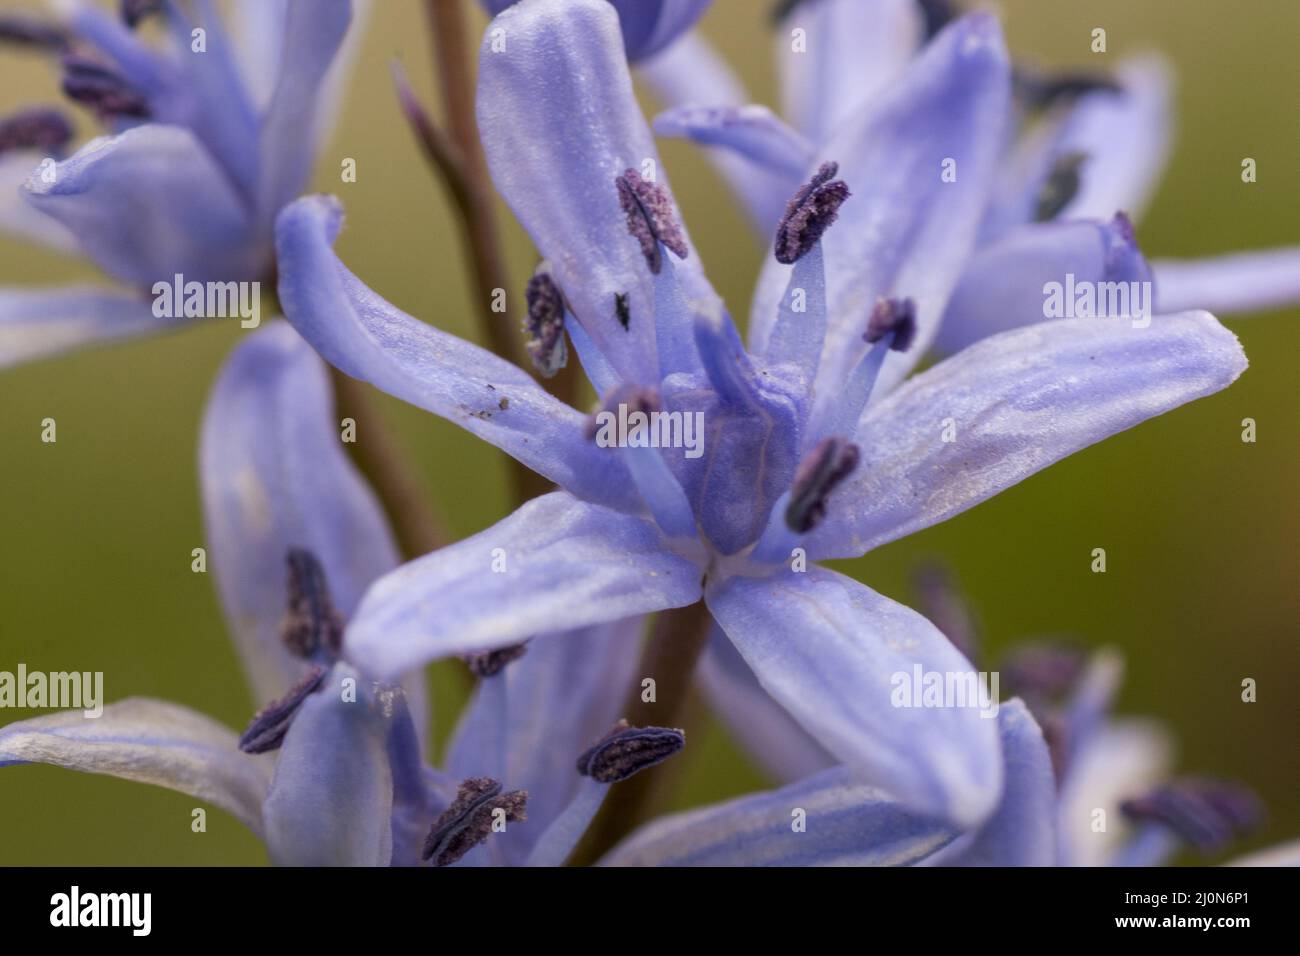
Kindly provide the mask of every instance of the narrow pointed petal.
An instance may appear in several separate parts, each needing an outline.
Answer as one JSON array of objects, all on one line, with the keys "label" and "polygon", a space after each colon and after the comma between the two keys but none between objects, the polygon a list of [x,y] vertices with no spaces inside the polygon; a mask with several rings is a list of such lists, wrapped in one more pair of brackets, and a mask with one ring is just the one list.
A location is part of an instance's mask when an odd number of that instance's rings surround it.
[{"label": "narrow pointed petal", "polygon": [[380,298],[344,266],[331,247],[343,221],[338,201],[320,195],[294,201],[279,217],[277,235],[280,298],[287,318],[324,358],[349,375],[447,419],[490,442],[582,498],[625,508],[638,507],[636,495],[618,456],[606,454],[583,436],[585,416],[546,393],[526,372],[486,350],[416,320]]},{"label": "narrow pointed petal", "polygon": [[783,175],[796,183],[811,163],[814,155],[814,145],[796,131],[787,126],[766,107],[758,104],[740,106],[715,106],[683,105],[661,113],[654,119],[654,131],[659,136],[688,139],[705,146],[719,146],[730,150],[758,165]]},{"label": "narrow pointed petal", "polygon": [[1190,260],[1157,260],[1152,265],[1155,276],[1157,309],[1161,312],[1174,312],[1189,309],[1204,309],[1218,313],[1232,314],[1291,307],[1300,302],[1300,246],[1289,247]]},{"label": "narrow pointed petal", "polygon": [[139,296],[97,286],[82,285],[46,289],[0,288],[0,369],[76,350],[81,347],[184,327],[188,320],[155,317],[150,302]]},{"label": "narrow pointed petal", "polygon": [[[393,784],[386,745],[389,721],[368,694],[368,682],[345,666],[335,667],[320,690],[308,698],[293,721],[276,762],[274,777],[264,807],[267,845],[275,865],[304,866],[388,866],[392,857],[392,814]],[[346,680],[352,680],[352,694],[349,700]]]},{"label": "narrow pointed petal", "polygon": [[106,706],[99,718],[87,718],[82,711],[66,711],[0,726],[0,767],[29,763],[42,763],[85,772],[99,773],[176,790],[226,809],[260,836],[263,832],[261,806],[270,782],[270,761],[240,752],[236,733],[203,715],[174,703],[135,697]]},{"label": "narrow pointed petal", "polygon": [[492,776],[511,788],[528,791],[528,826],[508,828],[499,841],[508,862],[521,863],[530,855],[544,832],[578,795],[584,781],[575,768],[577,758],[617,722],[633,681],[644,618],[636,617],[562,633],[543,635],[529,642],[523,656],[480,683],[451,742],[446,770],[457,778]]},{"label": "narrow pointed petal", "polygon": [[[175,44],[177,63],[181,72],[177,85],[179,94],[169,98],[173,101],[155,106],[154,118],[190,127],[209,152],[221,165],[245,202],[251,205],[255,198],[259,155],[248,147],[257,140],[259,117],[240,75],[230,39],[212,0],[193,0],[191,18],[172,6],[165,11]],[[193,29],[205,30],[205,47],[201,52],[192,48]]]},{"label": "narrow pointed petal", "polygon": [[74,235],[58,221],[33,206],[21,189],[31,175],[40,173],[40,165],[46,157],[27,151],[0,154],[0,231],[61,253],[75,253],[79,249]]},{"label": "narrow pointed petal", "polygon": [[998,719],[1005,772],[1005,783],[1001,800],[995,813],[968,842],[959,840],[927,861],[928,865],[978,866],[1053,866],[1056,862],[1056,788],[1050,755],[1041,731],[1022,701],[1015,699],[1000,705]]},{"label": "narrow pointed petal", "polygon": [[673,607],[689,605],[700,597],[700,571],[696,564],[665,550],[658,530],[648,521],[581,502],[559,491],[532,500],[492,528],[409,563],[376,582],[365,597],[344,638],[349,658],[381,677],[393,677],[430,660],[514,644],[537,635],[580,628]]},{"label": "narrow pointed petal", "polygon": [[[901,866],[915,864],[953,840],[958,834],[952,827],[915,813],[874,788],[858,781],[847,767],[835,767],[776,791],[751,795],[701,809],[662,818],[639,829],[599,861],[606,866]],[[807,828],[795,830],[801,811]]]},{"label": "narrow pointed petal", "polygon": [[252,101],[259,112],[265,109],[270,100],[279,76],[279,60],[284,41],[289,0],[230,0],[230,29],[242,79]]},{"label": "narrow pointed petal", "polygon": [[775,39],[783,114],[814,142],[825,142],[860,110],[875,100],[905,70],[925,36],[920,7],[914,0],[819,0],[797,5],[777,26]]},{"label": "narrow pointed petal", "polygon": [[534,867],[562,867],[577,846],[609,793],[610,786],[587,777],[583,777],[570,801],[552,819],[537,839],[523,865]]},{"label": "narrow pointed petal", "polygon": [[715,712],[751,756],[778,782],[788,783],[827,769],[837,762],[761,685],[752,670],[720,627],[715,622],[699,671],[701,685]]},{"label": "narrow pointed petal", "polygon": [[[663,52],[639,65],[637,76],[648,85],[662,105],[669,108],[703,105],[711,107],[741,107],[752,100],[727,63],[698,31],[691,31]],[[767,241],[785,208],[785,202],[799,186],[804,170],[791,177],[758,165],[740,154],[721,147],[708,147],[705,152],[710,162],[742,203],[760,241]]]},{"label": "narrow pointed petal", "polygon": [[964,826],[976,825],[990,814],[998,801],[1002,776],[996,724],[978,696],[957,706],[913,707],[899,697],[898,684],[913,681],[916,670],[975,679],[972,667],[936,628],[918,614],[846,577],[817,566],[803,573],[781,571],[765,578],[731,578],[709,587],[706,596],[709,608],[769,694],[785,707],[833,755],[856,770],[863,779],[920,812],[939,816]]},{"label": "narrow pointed petal", "polygon": [[[1061,784],[1058,811],[1058,821],[1060,866],[1112,866],[1135,831],[1118,809],[1121,801],[1150,790],[1166,777],[1172,766],[1173,742],[1167,730],[1156,722],[1134,719],[1111,721],[1097,731],[1072,758],[1068,774]],[[1111,825],[1100,831],[1095,827],[1096,809],[1104,809]]]},{"label": "narrow pointed petal", "polygon": [[[1188,402],[1228,387],[1248,365],[1236,337],[1206,312],[1156,316],[1146,328],[1135,328],[1129,319],[1061,319],[996,335],[917,375],[862,416],[854,440],[862,450],[862,464],[837,492],[828,519],[810,534],[807,546],[810,558],[851,557],[956,515],[1076,451]],[[942,441],[947,419],[955,430],[954,441]]]},{"label": "narrow pointed petal", "polygon": [[275,322],[243,340],[226,362],[211,393],[201,429],[199,460],[208,552],[224,610],[258,703],[276,699],[299,678],[305,663],[290,653],[280,636],[289,596],[286,557],[291,547],[307,550],[321,565],[334,607],[345,619],[353,613],[370,582],[397,566],[398,553],[378,502],[345,453],[339,437],[326,366],[287,323]]},{"label": "narrow pointed petal", "polygon": [[82,250],[108,273],[138,288],[148,290],[156,280],[170,283],[178,272],[188,281],[221,281],[259,279],[270,254],[270,246],[251,241],[248,214],[221,169],[187,129],[148,123],[116,136],[95,139],[56,166],[55,178],[48,182],[37,171],[23,187],[31,203],[75,234]]},{"label": "narrow pointed petal", "polygon": [[[821,147],[817,162],[835,161],[852,195],[823,239],[830,320],[816,390],[820,402],[833,401],[844,380],[866,349],[860,339],[880,298],[912,299],[916,310],[916,342],[908,351],[891,353],[881,370],[881,393],[903,378],[930,344],[951,292],[973,246],[1001,151],[1010,103],[1010,68],[996,19],[979,12],[950,25],[935,39],[879,101],[860,111]],[[761,275],[751,314],[750,342],[772,362],[781,360],[769,351],[769,340],[790,270],[769,258]]]},{"label": "narrow pointed petal", "polygon": [[[534,241],[589,337],[627,382],[642,384],[658,381],[651,274],[637,240],[630,233],[615,182],[629,167],[667,188],[666,177],[649,130],[633,94],[615,10],[606,0],[534,0],[506,9],[490,26],[481,49],[477,110],[480,131],[494,182]],[[687,299],[715,299],[688,241],[686,258],[675,265]],[[626,326],[619,318],[615,297],[626,296]],[[672,215],[680,225],[680,213],[670,201]]]},{"label": "narrow pointed petal", "polygon": [[272,213],[303,191],[310,176],[320,118],[317,97],[347,33],[352,14],[351,0],[290,0],[287,6],[282,44],[278,59],[279,75],[262,123],[258,148],[260,163],[258,207]]},{"label": "narrow pointed petal", "polygon": [[[1049,222],[1025,225],[1009,231],[973,255],[951,297],[933,347],[942,354],[952,354],[991,335],[1050,318],[1046,315],[1047,287],[1051,282],[1062,288],[1070,275],[1077,286],[1107,282],[1149,282],[1152,275],[1125,220]],[[1148,313],[1174,311],[1146,300],[1142,305]]]}]

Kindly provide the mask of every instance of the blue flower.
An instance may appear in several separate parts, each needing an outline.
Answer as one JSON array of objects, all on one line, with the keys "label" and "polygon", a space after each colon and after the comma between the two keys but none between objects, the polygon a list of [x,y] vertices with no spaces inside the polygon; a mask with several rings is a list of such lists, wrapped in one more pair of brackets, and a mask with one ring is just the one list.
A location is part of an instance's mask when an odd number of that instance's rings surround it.
[{"label": "blue flower", "polygon": [[[626,54],[629,61],[637,61],[651,57],[672,44],[700,18],[713,0],[608,0],[618,13]],[[488,14],[494,17],[519,0],[479,0]]]},{"label": "blue flower", "polygon": [[[1043,319],[1043,285],[1072,273],[1079,283],[1152,281],[1155,315],[1197,309],[1231,313],[1279,307],[1300,301],[1300,246],[1192,260],[1144,260],[1131,228],[1153,193],[1172,147],[1172,84],[1169,66],[1156,56],[1124,60],[1111,76],[1041,74],[1020,68],[1014,75],[1020,117],[1010,136],[990,123],[978,132],[1003,153],[979,228],[979,241],[951,295],[933,347],[946,355],[989,335]],[[792,5],[779,24],[778,66],[785,123],[764,106],[749,103],[742,86],[701,38],[692,36],[643,66],[643,75],[670,108],[655,120],[656,132],[699,142],[741,200],[761,233],[768,233],[782,213],[782,200],[799,182],[817,155],[841,155],[844,140],[859,137],[861,127],[901,122],[910,66],[935,42],[938,6],[907,0],[820,0]],[[751,334],[762,337],[785,286],[771,267],[760,283],[751,314]],[[833,308],[852,301],[852,291],[828,275],[828,298]],[[886,173],[891,139],[876,144],[880,173]],[[971,172],[956,154],[952,172],[959,180]],[[801,46],[790,34],[802,31]]]},{"label": "blue flower", "polygon": [[[966,830],[917,812],[860,781],[847,767],[830,765],[779,789],[660,818],[640,828],[602,858],[602,866],[890,865],[963,866],[1153,866],[1165,862],[1183,844],[1214,853],[1258,822],[1260,813],[1254,797],[1241,786],[1211,779],[1167,777],[1167,745],[1162,727],[1148,720],[1109,718],[1108,711],[1120,677],[1119,656],[1106,650],[1090,658],[1053,645],[1028,645],[1002,674],[1027,696],[1002,703],[998,715],[1005,783],[998,807],[983,825]],[[1250,865],[1298,865],[1300,844],[1291,843],[1237,862]]]},{"label": "blue flower", "polygon": [[[338,203],[322,196],[299,199],[281,214],[277,229],[280,293],[287,317],[322,356],[346,373],[450,420],[499,447],[560,486],[484,532],[413,562],[374,583],[345,633],[348,656],[387,680],[433,659],[512,645],[531,637],[692,604],[701,599],[762,685],[825,750],[866,781],[927,812],[970,826],[993,812],[1002,785],[997,728],[974,708],[902,709],[890,705],[890,674],[900,671],[966,672],[971,666],[928,620],[849,578],[802,561],[849,557],[944,520],[1083,447],[1232,382],[1246,365],[1237,341],[1206,313],[1177,314],[1140,331],[1124,323],[1065,319],[996,336],[898,385],[929,341],[973,244],[998,162],[997,136],[1010,108],[1010,70],[995,19],[979,14],[953,25],[910,67],[889,111],[845,131],[806,171],[811,178],[783,218],[777,272],[784,288],[747,352],[705,276],[673,202],[648,128],[634,100],[615,11],[599,0],[525,0],[494,19],[480,54],[479,124],[493,178],[546,259],[531,293],[529,323],[543,352],[561,321],[604,407],[703,414],[707,449],[697,460],[671,449],[598,447],[588,437],[586,416],[553,398],[519,367],[402,313],[362,283],[330,248],[343,223]],[[942,183],[936,173],[943,157],[958,157],[963,171],[958,183]],[[832,286],[846,290],[836,309],[825,294]]]},{"label": "blue flower", "polygon": [[[567,858],[612,784],[670,755],[685,743],[678,731],[616,725],[639,634],[638,621],[614,621],[568,634],[538,637],[504,672],[484,677],[450,749],[446,773],[425,766],[421,756],[427,711],[421,678],[395,685],[375,681],[341,652],[340,629],[371,581],[397,564],[395,545],[376,501],[339,445],[325,365],[287,325],[277,322],[243,340],[218,378],[204,421],[200,458],[209,555],[230,629],[257,699],[271,700],[241,737],[192,709],[142,697],[110,704],[97,719],[69,710],[0,727],[0,765],[44,763],[169,787],[225,809],[263,838],[275,863],[300,865],[410,865],[427,857],[440,862],[558,865]],[[500,670],[508,655],[477,665],[481,675]],[[506,816],[504,832],[490,829],[497,808]]]},{"label": "blue flower", "polygon": [[15,135],[0,135],[0,228],[56,249],[85,256],[115,281],[117,286],[79,285],[50,288],[0,288],[0,368],[92,343],[164,330],[184,319],[155,316],[150,292],[155,281],[249,282],[273,279],[273,223],[279,208],[304,190],[318,146],[330,125],[341,76],[336,64],[351,18],[351,0],[292,0],[285,4],[240,4],[230,25],[238,42],[232,43],[210,0],[200,0],[184,10],[172,2],[151,5],[164,20],[169,43],[160,49],[146,43],[125,24],[96,7],[74,3],[59,27],[5,17],[3,36],[60,57],[65,93],[96,112],[109,131],[53,167],[46,163],[70,137],[70,129],[57,111],[35,109],[9,121]]}]

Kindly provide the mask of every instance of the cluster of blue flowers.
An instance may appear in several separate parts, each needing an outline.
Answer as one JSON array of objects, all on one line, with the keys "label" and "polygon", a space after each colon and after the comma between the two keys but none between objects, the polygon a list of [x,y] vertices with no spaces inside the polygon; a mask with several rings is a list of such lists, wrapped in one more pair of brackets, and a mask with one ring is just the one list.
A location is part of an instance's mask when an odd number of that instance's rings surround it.
[{"label": "cluster of blue flowers", "polygon": [[[0,18],[0,46],[21,45],[58,63],[69,98],[94,109],[107,131],[42,173],[42,160],[72,142],[70,121],[48,108],[0,121],[0,227],[92,259],[118,288],[0,289],[0,367],[103,340],[165,329],[147,294],[156,280],[276,281],[285,318],[247,336],[221,370],[201,429],[200,464],[208,546],[231,632],[263,709],[241,736],[184,707],[142,698],[111,704],[96,721],[70,711],[0,727],[0,765],[41,762],[172,787],[226,809],[257,832],[278,864],[560,865],[569,859],[612,787],[681,750],[682,731],[622,723],[646,616],[704,602],[711,630],[699,674],[713,706],[783,787],[648,823],[602,857],[605,864],[1016,864],[1156,862],[1185,841],[1216,849],[1255,816],[1248,796],[1221,783],[1161,779],[1160,741],[1108,716],[1115,663],[1044,652],[1003,670],[1020,678],[992,721],[977,706],[897,707],[892,674],[972,672],[971,651],[952,629],[814,562],[856,556],[952,517],[1082,448],[1232,384],[1248,363],[1235,337],[1204,309],[1246,310],[1300,299],[1300,249],[1197,262],[1146,261],[1131,228],[1167,148],[1168,75],[1158,61],[1132,62],[1105,78],[1034,76],[1010,63],[996,17],[913,0],[830,0],[781,6],[782,21],[837,40],[817,57],[782,57],[786,121],[748,98],[692,27],[708,0],[493,0],[479,61],[477,117],[491,177],[543,258],[529,287],[529,353],[544,376],[575,355],[605,409],[702,416],[706,435],[698,459],[651,447],[598,447],[585,414],[552,396],[527,369],[399,311],[349,270],[332,249],[345,215],[337,198],[302,194],[358,29],[350,0],[239,2],[225,23],[206,0],[125,4],[122,19],[75,4],[60,24]],[[472,431],[557,486],[483,532],[402,565],[378,499],[339,446],[327,365]],[[636,98],[630,62],[668,107],[652,130],[705,146],[772,247],[754,296],[746,343],[711,286]],[[1068,273],[1085,282],[1152,282],[1156,315],[1146,324],[1086,318],[1043,320],[1043,281]],[[441,768],[426,764],[424,664],[462,656],[480,679]],[[1091,807],[1113,807],[1131,823],[1103,844],[1076,832]],[[171,42],[153,47],[132,28],[157,17]]]}]

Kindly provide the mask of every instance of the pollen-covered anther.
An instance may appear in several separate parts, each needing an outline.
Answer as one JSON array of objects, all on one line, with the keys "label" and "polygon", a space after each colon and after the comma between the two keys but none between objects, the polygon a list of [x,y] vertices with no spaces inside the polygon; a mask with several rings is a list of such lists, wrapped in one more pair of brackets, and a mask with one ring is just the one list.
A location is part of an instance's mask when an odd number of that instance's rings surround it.
[{"label": "pollen-covered anther", "polygon": [[1250,789],[1234,782],[1205,778],[1181,778],[1164,783],[1143,796],[1121,802],[1120,809],[1126,817],[1135,822],[1157,823],[1166,827],[1202,852],[1214,852],[1221,849],[1234,839],[1255,829],[1262,823],[1264,815],[1261,803]]},{"label": "pollen-covered anther", "polygon": [[831,492],[856,469],[860,456],[858,446],[842,438],[829,437],[822,440],[803,460],[797,469],[785,516],[786,525],[798,534],[806,533],[818,525],[825,516]]},{"label": "pollen-covered anther", "polygon": [[316,666],[309,669],[297,683],[281,698],[267,705],[254,718],[239,740],[239,748],[247,753],[264,753],[280,747],[293,719],[308,696],[319,689],[327,672],[325,667]]},{"label": "pollen-covered anther", "polygon": [[47,108],[34,108],[0,119],[0,154],[14,150],[36,150],[51,154],[61,154],[74,135],[72,125],[59,111]]},{"label": "pollen-covered anther", "polygon": [[595,440],[608,416],[631,415],[638,412],[647,415],[661,410],[662,406],[660,394],[655,387],[626,384],[611,392],[596,411],[587,420],[584,431],[585,437],[589,440]]},{"label": "pollen-covered anther", "polygon": [[70,43],[67,33],[57,26],[37,20],[18,16],[2,16],[0,20],[0,45],[8,44],[14,46],[39,50],[62,51],[68,48]]},{"label": "pollen-covered anther", "polygon": [[851,195],[844,181],[833,179],[839,170],[836,162],[825,162],[810,181],[802,186],[789,202],[777,229],[775,244],[775,258],[780,263],[793,264],[810,251],[837,217],[839,206]]},{"label": "pollen-covered anther", "polygon": [[305,659],[320,658],[332,661],[338,657],[342,645],[343,621],[332,602],[324,570],[317,558],[304,548],[290,548],[287,555],[288,574],[288,601],[286,613],[281,623],[281,638],[287,649],[297,656]]},{"label": "pollen-covered anther", "polygon": [[539,272],[530,279],[525,294],[528,311],[524,324],[524,330],[528,336],[527,350],[536,370],[546,378],[553,377],[567,363],[567,351],[564,335],[565,310],[563,294],[547,272]]},{"label": "pollen-covered anther", "polygon": [[475,847],[486,840],[498,822],[522,822],[526,820],[527,791],[502,792],[502,784],[490,778],[468,778],[460,783],[456,798],[433,824],[426,838],[422,852],[422,859],[440,867],[455,863]]},{"label": "pollen-covered anther", "polygon": [[676,218],[672,200],[666,189],[657,183],[643,178],[636,169],[630,168],[615,179],[621,205],[626,215],[628,230],[637,241],[652,273],[658,274],[662,267],[660,242],[682,260],[688,256],[688,248]]},{"label": "pollen-covered anther", "polygon": [[120,73],[99,61],[80,54],[70,53],[62,58],[63,73],[62,90],[70,98],[94,110],[102,118],[121,117],[148,118],[150,111],[144,96]]},{"label": "pollen-covered anther", "polygon": [[527,642],[521,643],[480,653],[467,655],[463,658],[470,670],[478,677],[485,678],[494,676],[504,669],[506,665],[524,656],[527,650]]},{"label": "pollen-covered anther", "polygon": [[876,303],[869,318],[867,330],[863,337],[867,343],[874,344],[888,335],[893,335],[889,348],[895,351],[904,352],[910,347],[915,337],[916,325],[915,305],[912,299],[881,298]]},{"label": "pollen-covered anther", "polygon": [[165,0],[121,0],[120,9],[122,19],[129,27],[133,29],[150,16],[162,11],[165,5]]},{"label": "pollen-covered anther", "polygon": [[578,772],[601,783],[616,783],[663,761],[680,751],[685,746],[685,732],[680,729],[656,727],[633,727],[625,720],[620,720],[608,734],[581,755],[577,761]]}]

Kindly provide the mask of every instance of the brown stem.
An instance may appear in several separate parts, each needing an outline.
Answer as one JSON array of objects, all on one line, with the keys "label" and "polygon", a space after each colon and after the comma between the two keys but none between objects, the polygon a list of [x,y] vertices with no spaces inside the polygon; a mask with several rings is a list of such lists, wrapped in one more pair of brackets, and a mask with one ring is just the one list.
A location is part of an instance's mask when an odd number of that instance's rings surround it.
[{"label": "brown stem", "polygon": [[[482,322],[493,352],[518,364],[526,365],[518,337],[507,312],[492,312],[489,307],[497,289],[509,288],[492,202],[492,194],[485,158],[480,145],[474,108],[475,94],[463,0],[426,0],[425,8],[433,39],[438,81],[450,135],[444,138],[432,122],[416,123],[416,129],[429,156],[449,187],[463,226]],[[512,458],[512,476],[518,500],[523,501],[552,490],[552,484]]]},{"label": "brown stem", "polygon": [[[636,674],[636,684],[626,704],[624,715],[633,726],[657,726],[672,727],[686,723],[693,672],[706,643],[712,618],[702,601],[690,606],[661,612],[656,617]],[[676,760],[641,772],[624,781],[614,784],[601,809],[569,861],[575,865],[588,865],[596,861],[649,816],[664,794]],[[646,677],[655,679],[655,701],[644,701],[641,681]],[[689,748],[691,733],[687,726],[687,744]]]},{"label": "brown stem", "polygon": [[330,366],[339,417],[351,417],[356,423],[356,441],[347,445],[354,462],[373,487],[387,516],[404,559],[410,560],[437,549],[445,542],[439,523],[432,510],[427,492],[420,482],[370,394],[368,385]]}]

